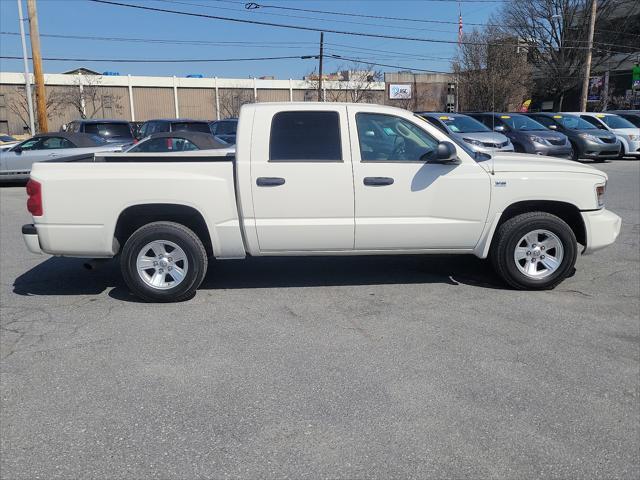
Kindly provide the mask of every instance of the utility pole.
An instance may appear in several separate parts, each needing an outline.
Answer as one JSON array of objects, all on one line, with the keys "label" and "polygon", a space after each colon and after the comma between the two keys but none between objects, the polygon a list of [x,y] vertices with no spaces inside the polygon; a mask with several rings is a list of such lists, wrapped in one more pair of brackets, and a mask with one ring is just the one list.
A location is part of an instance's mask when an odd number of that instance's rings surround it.
[{"label": "utility pole", "polygon": [[24,68],[25,86],[25,94],[26,92],[28,110],[30,134],[36,135],[31,88],[31,85],[28,62],[28,57],[24,27],[24,21],[22,7],[22,0],[17,0],[19,20],[19,24],[22,46]]},{"label": "utility pole", "polygon": [[318,102],[322,101],[322,87],[323,65],[323,37],[324,33],[322,31],[320,34],[320,41],[319,62],[319,66],[318,87],[317,98]]},{"label": "utility pole", "polygon": [[587,55],[585,63],[585,72],[583,80],[581,99],[580,106],[580,111],[585,112],[587,104],[588,97],[589,83],[591,70],[592,54],[593,41],[596,17],[597,0],[592,0],[590,19],[589,24],[588,45]]},{"label": "utility pole", "polygon": [[42,62],[36,4],[36,0],[27,0],[27,5],[30,27],[30,35],[33,64],[34,76],[36,88],[36,97],[38,124],[38,128],[40,132],[48,132],[48,125],[46,107],[46,96],[42,66]]}]

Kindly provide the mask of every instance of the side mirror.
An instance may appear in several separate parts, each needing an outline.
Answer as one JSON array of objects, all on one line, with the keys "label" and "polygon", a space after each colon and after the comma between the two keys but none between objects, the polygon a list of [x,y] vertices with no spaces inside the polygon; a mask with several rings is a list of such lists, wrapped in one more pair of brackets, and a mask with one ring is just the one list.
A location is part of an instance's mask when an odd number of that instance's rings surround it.
[{"label": "side mirror", "polygon": [[457,156],[457,151],[455,147],[452,143],[447,141],[444,141],[439,143],[435,152],[432,151],[425,154],[421,157],[421,160],[425,160],[429,163],[442,164],[456,164],[460,163],[460,162]]},{"label": "side mirror", "polygon": [[17,146],[13,148],[12,151],[16,153],[20,154],[23,150],[21,146]]},{"label": "side mirror", "polygon": [[560,128],[556,125],[549,125],[548,128],[553,130],[557,130]]},{"label": "side mirror", "polygon": [[506,128],[502,125],[497,125],[492,129],[496,132],[505,132],[506,130]]}]

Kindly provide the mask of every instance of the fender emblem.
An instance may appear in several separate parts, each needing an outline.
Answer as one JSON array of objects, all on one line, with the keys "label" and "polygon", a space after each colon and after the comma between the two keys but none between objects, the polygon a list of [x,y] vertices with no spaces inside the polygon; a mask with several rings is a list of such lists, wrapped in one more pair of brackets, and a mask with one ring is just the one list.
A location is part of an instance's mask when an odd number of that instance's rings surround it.
[{"label": "fender emblem", "polygon": [[496,180],[495,182],[495,186],[498,187],[506,187],[507,183],[506,181],[502,180]]}]

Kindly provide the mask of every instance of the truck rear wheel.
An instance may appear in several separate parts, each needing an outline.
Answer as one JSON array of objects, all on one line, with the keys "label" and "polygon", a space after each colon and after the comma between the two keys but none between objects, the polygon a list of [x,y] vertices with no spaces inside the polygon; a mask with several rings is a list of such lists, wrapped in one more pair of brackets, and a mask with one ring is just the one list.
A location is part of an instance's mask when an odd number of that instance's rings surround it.
[{"label": "truck rear wheel", "polygon": [[120,264],[123,277],[130,290],[143,300],[153,302],[177,302],[191,298],[202,282],[207,270],[208,258],[202,242],[194,232],[181,224],[163,221],[148,224],[135,231],[126,242],[122,252]]},{"label": "truck rear wheel", "polygon": [[565,279],[573,270],[577,256],[577,243],[575,235],[571,228],[560,217],[544,212],[530,212],[511,218],[501,225],[497,232],[491,248],[491,261],[497,273],[511,286],[517,289],[525,289],[536,290],[553,288]]}]

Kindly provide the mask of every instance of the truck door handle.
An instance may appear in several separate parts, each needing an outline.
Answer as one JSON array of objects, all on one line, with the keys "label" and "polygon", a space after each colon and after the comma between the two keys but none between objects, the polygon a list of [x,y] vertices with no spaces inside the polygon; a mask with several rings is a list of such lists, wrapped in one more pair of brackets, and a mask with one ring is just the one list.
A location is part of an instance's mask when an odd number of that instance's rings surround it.
[{"label": "truck door handle", "polygon": [[363,181],[364,185],[369,186],[382,186],[391,185],[394,183],[394,179],[389,177],[365,177]]},{"label": "truck door handle", "polygon": [[279,186],[285,184],[285,179],[280,177],[259,177],[256,182],[257,186],[270,187],[275,186]]}]

